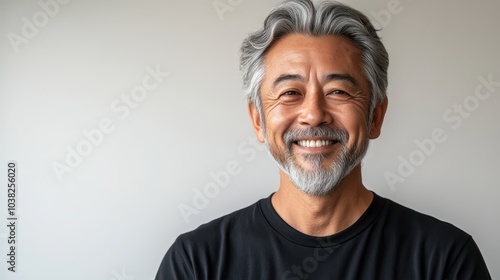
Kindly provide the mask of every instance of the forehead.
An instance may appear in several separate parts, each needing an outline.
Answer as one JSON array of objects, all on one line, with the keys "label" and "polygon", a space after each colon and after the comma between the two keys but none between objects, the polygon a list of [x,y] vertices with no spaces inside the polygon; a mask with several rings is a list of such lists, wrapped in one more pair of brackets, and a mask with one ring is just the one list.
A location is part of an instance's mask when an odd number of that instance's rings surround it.
[{"label": "forehead", "polygon": [[318,75],[327,73],[342,73],[351,75],[359,79],[364,79],[362,64],[362,53],[351,39],[341,36],[329,35],[321,36],[312,36],[300,34],[290,34],[280,39],[268,50],[264,59],[265,69],[266,67],[265,79],[270,78],[291,72],[308,77],[313,72]]}]

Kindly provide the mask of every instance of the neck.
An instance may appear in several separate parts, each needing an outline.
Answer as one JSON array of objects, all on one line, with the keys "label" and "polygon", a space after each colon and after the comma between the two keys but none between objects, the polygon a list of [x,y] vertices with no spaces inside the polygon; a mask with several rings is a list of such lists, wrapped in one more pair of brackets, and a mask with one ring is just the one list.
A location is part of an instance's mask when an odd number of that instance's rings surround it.
[{"label": "neck", "polygon": [[278,190],[272,197],[272,204],[275,209],[281,218],[291,226],[302,233],[313,236],[328,236],[339,232],[347,228],[356,222],[366,210],[370,204],[373,198],[373,193],[369,191],[363,186],[361,178],[361,167],[357,166],[342,181],[335,191],[329,194],[322,196],[315,196],[309,195],[301,191],[291,182],[286,174],[280,171],[280,186]]}]

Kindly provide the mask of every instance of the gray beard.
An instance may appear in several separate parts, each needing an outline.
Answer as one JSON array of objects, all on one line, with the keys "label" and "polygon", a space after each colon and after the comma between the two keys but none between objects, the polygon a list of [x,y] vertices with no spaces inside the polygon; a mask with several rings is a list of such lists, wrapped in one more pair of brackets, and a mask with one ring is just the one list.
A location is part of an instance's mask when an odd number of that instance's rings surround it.
[{"label": "gray beard", "polygon": [[[286,149],[284,155],[277,154],[271,150],[267,140],[267,134],[265,140],[266,149],[271,156],[278,164],[282,171],[286,173],[291,181],[298,189],[307,194],[314,196],[323,196],[335,191],[339,186],[345,176],[349,174],[354,168],[360,164],[368,149],[369,139],[367,138],[360,151],[348,150],[346,145],[349,138],[348,134],[345,130],[323,126],[319,127],[314,127],[303,130],[290,130],[285,133],[284,138]],[[322,162],[328,155],[324,154],[310,155],[299,155],[312,166],[311,170],[307,170],[298,165],[296,160],[296,156],[292,154],[292,146],[297,139],[311,137],[322,137],[330,139],[335,139],[340,142],[335,145],[341,145],[341,149],[331,165],[327,168],[322,167]]]}]

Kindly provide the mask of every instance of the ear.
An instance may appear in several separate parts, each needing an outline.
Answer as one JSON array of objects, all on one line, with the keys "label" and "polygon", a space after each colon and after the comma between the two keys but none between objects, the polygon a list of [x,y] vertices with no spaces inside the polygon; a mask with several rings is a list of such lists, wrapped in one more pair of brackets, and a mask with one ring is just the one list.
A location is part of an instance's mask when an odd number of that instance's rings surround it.
[{"label": "ear", "polygon": [[371,127],[370,135],[370,139],[375,139],[379,137],[381,133],[381,129],[388,104],[388,100],[386,96],[384,100],[384,101],[380,103],[374,108],[373,113]]},{"label": "ear", "polygon": [[257,108],[253,103],[249,102],[248,103],[248,110],[249,114],[252,124],[253,128],[259,142],[264,143],[265,139],[263,130],[262,121],[259,112]]}]

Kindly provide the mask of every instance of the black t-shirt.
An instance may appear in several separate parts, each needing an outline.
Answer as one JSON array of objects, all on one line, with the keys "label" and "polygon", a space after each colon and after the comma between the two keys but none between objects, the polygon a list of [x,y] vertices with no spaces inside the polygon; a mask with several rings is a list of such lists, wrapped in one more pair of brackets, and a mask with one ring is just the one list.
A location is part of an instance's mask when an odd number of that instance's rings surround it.
[{"label": "black t-shirt", "polygon": [[336,234],[325,237],[315,237],[304,234],[294,229],[281,219],[272,206],[270,197],[261,200],[250,206],[203,225],[196,230],[180,235],[165,255],[155,280],[203,279],[212,280],[238,280],[249,279],[253,280],[310,279],[316,280],[329,279],[381,279],[385,280],[396,279],[406,280],[417,279],[469,279],[474,280],[491,279],[481,253],[471,236],[452,225],[412,210],[375,194],[372,203],[362,216],[350,227]]}]

